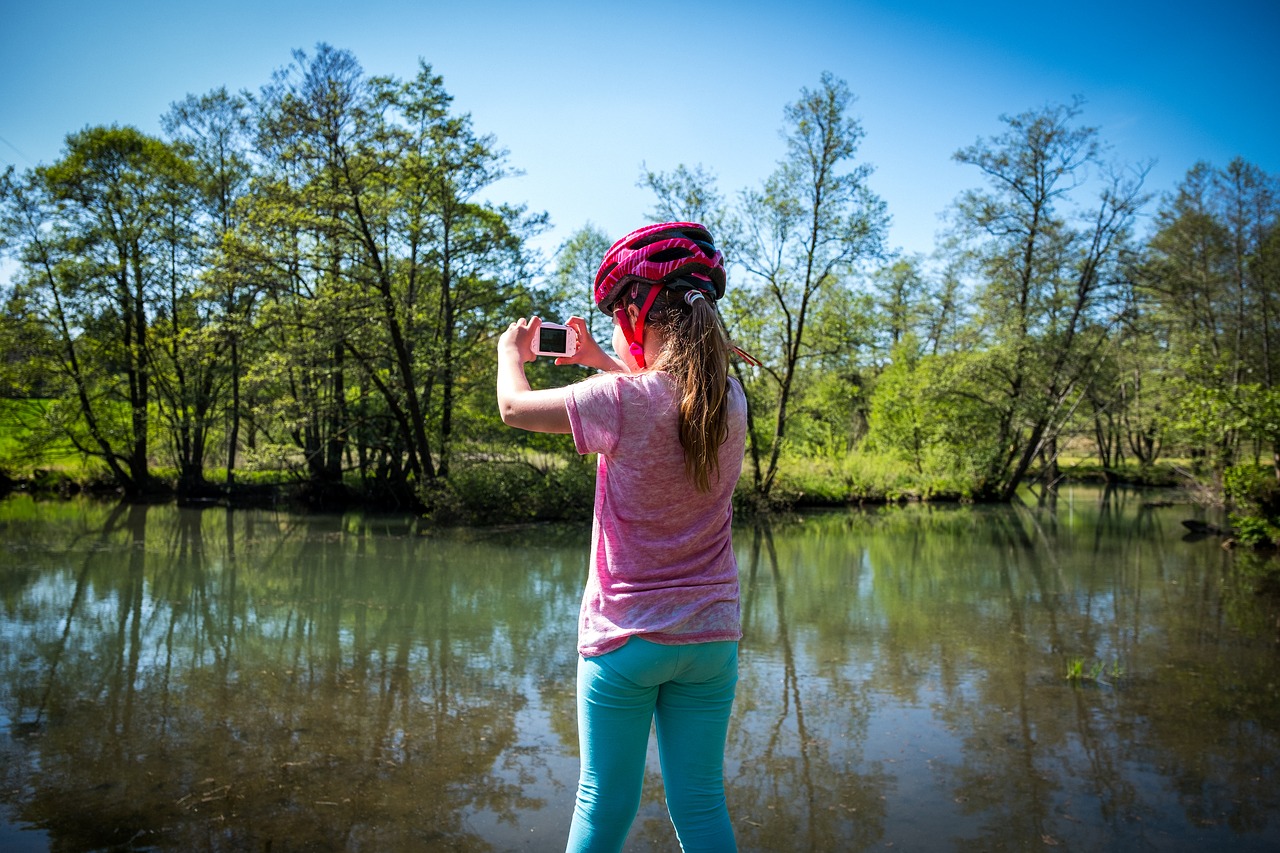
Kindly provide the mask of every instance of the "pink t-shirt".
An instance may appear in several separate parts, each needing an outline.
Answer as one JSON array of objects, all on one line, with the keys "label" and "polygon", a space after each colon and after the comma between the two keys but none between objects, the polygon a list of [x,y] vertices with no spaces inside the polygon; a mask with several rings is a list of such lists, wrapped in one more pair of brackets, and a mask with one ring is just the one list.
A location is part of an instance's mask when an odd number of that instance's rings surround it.
[{"label": "pink t-shirt", "polygon": [[634,374],[608,373],[572,385],[565,402],[577,451],[599,454],[592,539],[592,560],[579,619],[579,652],[586,657],[600,655],[619,647],[633,634],[667,645],[741,639],[738,572],[731,542],[732,493],[740,473],[745,443],[745,398],[739,383],[731,380],[727,397],[729,434],[720,451],[720,477],[712,477],[711,492],[699,492],[685,474],[677,423],[678,397],[673,378],[661,370]]}]

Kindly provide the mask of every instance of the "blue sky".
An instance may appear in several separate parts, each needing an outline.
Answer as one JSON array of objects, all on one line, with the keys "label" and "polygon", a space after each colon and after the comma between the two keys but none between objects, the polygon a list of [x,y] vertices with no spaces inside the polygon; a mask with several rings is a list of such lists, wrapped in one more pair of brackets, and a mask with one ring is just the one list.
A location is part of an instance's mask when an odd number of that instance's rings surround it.
[{"label": "blue sky", "polygon": [[1236,155],[1279,175],[1280,2],[1221,0],[1217,3],[1088,1],[1071,4],[903,2],[666,2],[444,2],[227,0],[220,3],[0,0],[0,166],[28,167],[57,160],[67,133],[94,124],[129,124],[158,135],[160,116],[173,101],[219,87],[258,90],[298,47],[311,53],[319,41],[352,51],[368,73],[413,76],[421,57],[441,74],[458,110],[471,113],[478,131],[494,134],[523,174],[499,185],[495,197],[549,212],[554,229],[541,243],[546,253],[588,220],[615,237],[641,223],[653,199],[636,185],[643,164],[660,171],[697,163],[716,174],[725,195],[762,183],[782,155],[782,109],[828,70],[845,81],[858,98],[853,110],[867,132],[858,156],[876,169],[871,181],[894,217],[889,243],[910,252],[930,252],[941,214],[961,190],[981,183],[976,171],[952,161],[953,151],[1001,130],[999,116],[1084,96],[1084,116],[1123,162],[1157,160],[1147,184],[1156,193],[1170,190],[1198,159],[1222,166]]}]

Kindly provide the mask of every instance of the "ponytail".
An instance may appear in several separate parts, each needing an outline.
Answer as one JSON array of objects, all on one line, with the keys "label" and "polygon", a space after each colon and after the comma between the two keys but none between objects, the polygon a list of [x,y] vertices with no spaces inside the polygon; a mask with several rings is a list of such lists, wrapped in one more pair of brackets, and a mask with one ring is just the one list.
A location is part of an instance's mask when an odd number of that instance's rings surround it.
[{"label": "ponytail", "polygon": [[663,331],[666,343],[654,367],[666,371],[676,379],[680,395],[678,417],[679,437],[683,452],[685,473],[700,492],[710,491],[712,478],[719,475],[719,447],[728,437],[727,396],[729,349],[727,336],[713,302],[696,289],[685,292],[665,288],[649,312],[649,322]]}]

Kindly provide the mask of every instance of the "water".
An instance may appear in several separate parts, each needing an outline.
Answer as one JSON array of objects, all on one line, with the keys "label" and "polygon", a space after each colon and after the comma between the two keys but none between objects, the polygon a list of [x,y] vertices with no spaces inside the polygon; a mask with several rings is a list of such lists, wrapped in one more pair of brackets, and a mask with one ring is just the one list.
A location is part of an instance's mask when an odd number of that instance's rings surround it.
[{"label": "water", "polygon": [[[575,619],[586,563],[587,527],[433,531],[406,519],[103,505],[10,498],[0,511],[0,850],[536,851],[564,849],[577,771],[573,689]],[[1146,506],[1152,496],[1074,488],[1053,507],[916,507],[825,513],[763,531],[742,525],[735,534],[743,584],[741,679],[727,753],[730,810],[743,851],[924,850],[1273,850],[1280,846],[1280,610],[1274,590],[1259,590],[1256,558],[1183,537],[1190,506]],[[676,850],[652,750],[644,799],[627,850]]]}]

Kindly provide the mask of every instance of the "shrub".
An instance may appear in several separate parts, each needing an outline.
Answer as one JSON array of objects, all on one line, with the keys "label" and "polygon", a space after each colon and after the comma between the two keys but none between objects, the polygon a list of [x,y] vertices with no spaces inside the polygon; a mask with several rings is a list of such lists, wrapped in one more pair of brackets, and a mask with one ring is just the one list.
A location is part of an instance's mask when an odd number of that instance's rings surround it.
[{"label": "shrub", "polygon": [[1251,546],[1272,545],[1280,544],[1280,482],[1271,468],[1259,465],[1237,465],[1226,469],[1223,480],[1224,494],[1231,511],[1230,519],[1238,540],[1243,544]]},{"label": "shrub", "polygon": [[577,461],[543,467],[515,460],[481,462],[455,467],[447,482],[436,486],[422,497],[429,516],[436,522],[451,524],[489,524],[528,521],[583,520],[590,518],[594,495],[594,466]]}]

